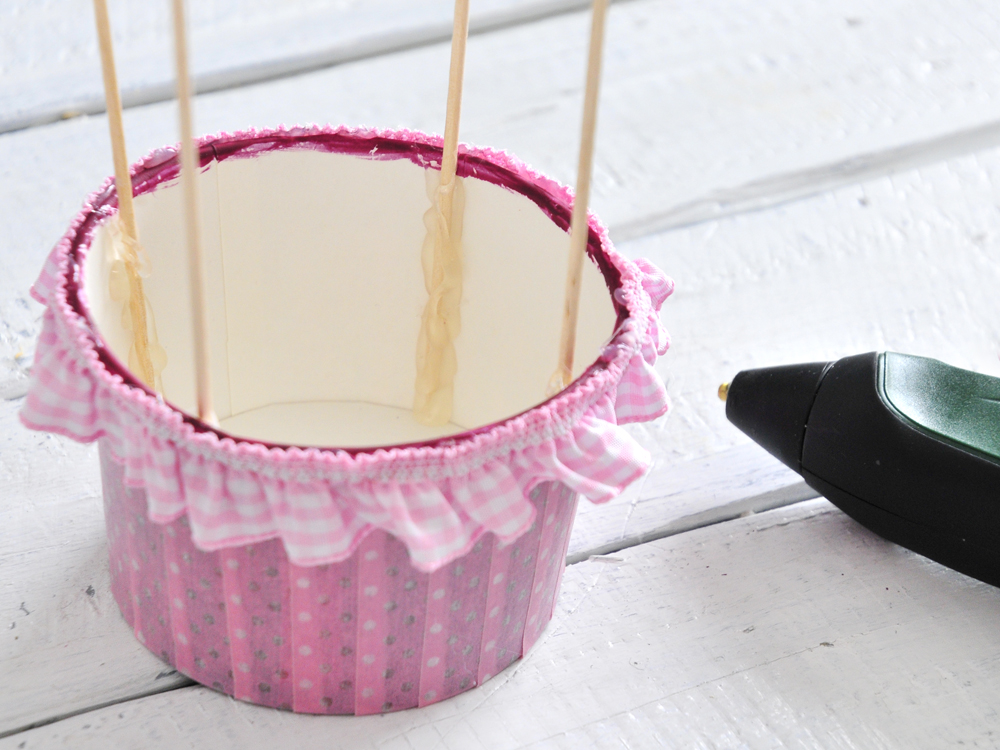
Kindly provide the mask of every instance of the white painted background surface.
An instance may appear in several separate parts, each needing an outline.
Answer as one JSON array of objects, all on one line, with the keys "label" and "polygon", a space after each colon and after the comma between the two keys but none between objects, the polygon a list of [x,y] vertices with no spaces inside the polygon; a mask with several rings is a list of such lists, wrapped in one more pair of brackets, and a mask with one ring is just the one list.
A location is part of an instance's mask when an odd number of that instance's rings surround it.
[{"label": "white painted background surface", "polygon": [[[135,642],[110,597],[96,455],[90,448],[24,430],[16,420],[40,315],[26,288],[85,195],[111,170],[105,119],[86,116],[0,135],[0,676],[0,747],[268,747],[280,742],[301,747],[895,747],[1000,746],[1000,597],[996,591],[877,539],[820,499],[738,520],[724,520],[811,496],[798,480],[727,424],[714,388],[743,367],[836,357],[885,347],[1000,375],[1000,45],[1000,10],[988,2],[929,0],[898,2],[630,0],[612,8],[593,202],[624,254],[651,257],[679,282],[663,313],[675,345],[659,365],[676,406],[669,417],[633,431],[658,459],[653,472],[612,505],[582,506],[570,549],[571,561],[623,546],[622,562],[579,562],[569,566],[558,616],[526,661],[480,689],[427,709],[365,719],[301,717],[236,703],[174,676]],[[279,62],[367,44],[356,62],[201,96],[196,107],[200,132],[315,120],[441,130],[448,49],[433,37],[447,21],[450,2],[337,2],[235,3],[218,1],[193,7],[196,66],[201,73],[271,70]],[[555,12],[573,5],[529,0],[473,0],[474,16],[507,24],[470,40],[462,138],[506,149],[565,182],[573,181],[586,27],[585,14]],[[88,3],[11,1],[0,6],[0,123],[71,108],[100,90]],[[170,78],[160,4],[112,0],[126,89],[154,88]],[[163,102],[125,113],[131,157],[175,138],[175,109]]]}]

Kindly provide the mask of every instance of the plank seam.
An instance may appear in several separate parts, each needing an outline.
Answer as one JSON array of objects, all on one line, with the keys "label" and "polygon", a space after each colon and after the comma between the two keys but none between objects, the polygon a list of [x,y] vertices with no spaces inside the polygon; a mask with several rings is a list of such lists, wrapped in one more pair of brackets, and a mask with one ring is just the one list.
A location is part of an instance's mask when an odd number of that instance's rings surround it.
[{"label": "plank seam", "polygon": [[766,210],[844,187],[995,148],[1000,145],[1000,121],[992,121],[975,127],[896,147],[857,155],[806,169],[776,174],[735,187],[715,190],[704,196],[650,215],[611,226],[610,232],[618,244],[661,233],[751,212]]},{"label": "plank seam", "polygon": [[34,721],[18,727],[0,731],[0,740],[30,730],[42,727],[80,715],[144,698],[193,686],[201,686],[197,682],[172,669],[165,669],[155,679],[177,676],[181,678],[174,682],[168,682],[162,689],[157,687],[125,696]]},{"label": "plank seam", "polygon": [[[393,54],[450,42],[453,24],[450,18],[443,22],[397,30],[384,35],[361,37],[336,44],[323,50],[207,73],[193,78],[193,88],[199,95],[229,90],[287,78]],[[470,20],[469,36],[484,35],[588,10],[591,0],[545,0],[526,7],[483,14]],[[95,95],[60,105],[44,107],[19,115],[0,120],[0,135],[34,128],[77,117],[104,114],[106,110],[103,95]],[[175,83],[170,81],[122,90],[122,109],[129,109],[173,100],[175,93]],[[637,0],[610,0],[616,5]]]},{"label": "plank seam", "polygon": [[792,505],[819,497],[819,493],[801,481],[794,484],[739,500],[705,511],[682,517],[660,527],[628,536],[569,555],[566,562],[567,566],[586,561],[592,556],[612,554],[636,546],[672,536],[734,520],[745,516]]}]

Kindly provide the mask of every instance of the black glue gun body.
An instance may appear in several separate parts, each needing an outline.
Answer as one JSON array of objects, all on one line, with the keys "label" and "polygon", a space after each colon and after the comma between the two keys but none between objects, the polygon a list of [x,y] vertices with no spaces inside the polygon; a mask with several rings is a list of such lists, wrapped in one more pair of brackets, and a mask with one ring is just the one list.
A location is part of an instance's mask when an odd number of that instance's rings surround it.
[{"label": "black glue gun body", "polygon": [[851,517],[883,537],[975,578],[1000,587],[1000,379],[951,367],[935,360],[892,353],[866,353],[830,363],[816,363],[741,371],[729,387],[726,405],[728,419]]}]

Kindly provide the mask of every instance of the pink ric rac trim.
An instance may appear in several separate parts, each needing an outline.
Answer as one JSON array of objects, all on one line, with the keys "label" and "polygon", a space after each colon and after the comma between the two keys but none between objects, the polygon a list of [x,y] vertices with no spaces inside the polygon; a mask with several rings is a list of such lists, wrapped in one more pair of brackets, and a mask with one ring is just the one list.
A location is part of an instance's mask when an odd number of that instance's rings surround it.
[{"label": "pink ric rac trim", "polygon": [[[125,465],[125,484],[146,489],[151,519],[166,524],[187,513],[196,546],[213,550],[279,537],[294,564],[314,565],[345,560],[374,527],[391,533],[406,544],[415,567],[430,572],[465,554],[487,530],[508,544],[530,528],[535,512],[526,495],[541,482],[557,481],[594,502],[607,502],[649,468],[650,455],[619,425],[656,418],[668,410],[667,394],[653,366],[670,344],[657,316],[674,283],[647,260],[629,261],[614,250],[604,225],[591,214],[589,252],[609,283],[618,313],[618,326],[599,358],[566,390],[538,406],[500,422],[443,439],[385,448],[326,448],[272,445],[227,435],[182,412],[142,386],[108,351],[89,317],[81,282],[82,266],[95,228],[117,210],[111,177],[88,200],[49,257],[31,293],[47,307],[33,368],[31,388],[20,415],[24,425],[86,442],[104,437],[112,454]],[[427,168],[440,168],[441,138],[416,132],[308,126],[207,136],[200,140],[202,163],[290,148],[348,153],[371,159],[408,159]],[[499,184],[530,199],[560,227],[567,228],[573,199],[570,189],[540,175],[507,153],[462,145],[458,173]],[[131,169],[137,195],[178,176],[177,147],[154,150]]]}]

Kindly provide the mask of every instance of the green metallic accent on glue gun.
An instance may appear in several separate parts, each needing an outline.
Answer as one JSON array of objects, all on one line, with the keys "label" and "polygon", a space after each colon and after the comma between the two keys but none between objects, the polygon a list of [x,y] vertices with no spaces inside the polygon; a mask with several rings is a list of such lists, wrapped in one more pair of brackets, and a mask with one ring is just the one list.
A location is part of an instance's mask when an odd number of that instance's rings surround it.
[{"label": "green metallic accent on glue gun", "polygon": [[1000,461],[1000,379],[950,366],[937,360],[895,353],[880,354],[879,370],[880,393],[891,407],[918,427],[948,441],[970,448]]}]

